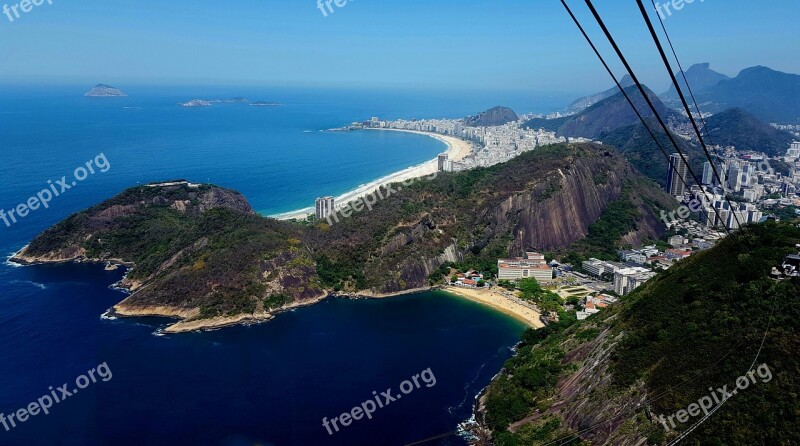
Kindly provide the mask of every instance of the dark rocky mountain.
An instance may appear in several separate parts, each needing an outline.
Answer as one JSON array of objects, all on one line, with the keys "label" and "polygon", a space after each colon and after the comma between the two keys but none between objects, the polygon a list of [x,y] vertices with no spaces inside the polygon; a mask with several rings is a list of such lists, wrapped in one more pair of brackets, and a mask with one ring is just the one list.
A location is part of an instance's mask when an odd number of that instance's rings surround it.
[{"label": "dark rocky mountain", "polygon": [[792,134],[774,128],[758,119],[754,116],[739,108],[733,108],[714,115],[706,119],[706,126],[714,144],[736,146],[737,150],[748,151],[757,151],[764,152],[770,156],[783,155],[789,147],[794,138]]},{"label": "dark rocky mountain", "polygon": [[523,128],[536,130],[541,129],[543,130],[557,132],[560,127],[570,119],[570,116],[563,117],[549,119],[543,118],[533,118],[529,120],[524,122],[522,125]]},{"label": "dark rocky mountain", "polygon": [[482,112],[477,115],[465,118],[465,124],[469,126],[482,127],[497,126],[512,122],[519,120],[519,116],[511,109],[506,107],[498,106]]},{"label": "dark rocky mountain", "polygon": [[[566,108],[566,112],[572,114],[581,112],[587,108],[603,100],[619,93],[619,88],[616,86],[602,92],[580,98],[576,100]],[[621,87],[626,88],[635,85],[633,80],[627,73],[620,81]]]},{"label": "dark rocky mountain", "polygon": [[[693,65],[684,73],[694,93],[703,92],[707,91],[723,80],[729,80],[730,77],[710,69],[710,63],[703,63]],[[676,89],[673,84],[668,91],[661,95],[661,99],[668,105],[677,108],[681,108],[682,104]],[[690,100],[690,96],[686,87],[686,83],[679,72],[675,74],[679,84],[687,99]]]},{"label": "dark rocky mountain", "polygon": [[[642,173],[662,186],[665,186],[668,168],[668,159],[664,155],[659,147],[641,123],[615,129],[601,138],[603,143],[614,147],[635,167]],[[706,160],[704,153],[698,143],[677,137],[674,138],[682,152],[689,158],[691,168],[698,176],[702,175],[703,164]],[[647,118],[648,126],[656,136],[661,147],[669,154],[676,152],[670,140],[661,128],[655,118]],[[686,179],[690,184],[694,182],[690,176]]]},{"label": "dark rocky mountain", "polygon": [[381,294],[428,286],[438,268],[447,262],[467,262],[486,271],[496,267],[496,259],[531,248],[552,251],[564,250],[585,238],[594,238],[606,249],[660,237],[663,228],[656,213],[674,204],[657,186],[637,173],[621,156],[604,147],[590,144],[546,146],[494,167],[440,175],[430,181],[419,181],[378,202],[371,211],[358,212],[331,225],[323,221],[310,226],[255,216],[240,194],[214,186],[170,183],[133,188],[108,201],[74,215],[36,237],[15,259],[28,262],[111,261],[133,265],[124,282],[134,293],[115,308],[120,315],[162,315],[182,318],[173,331],[265,318],[282,309],[314,302],[329,292]]},{"label": "dark rocky mountain", "polygon": [[758,66],[742,70],[734,79],[724,80],[704,91],[695,91],[699,103],[703,104],[702,111],[717,112],[736,107],[741,108],[767,123],[796,124],[800,123],[800,75],[779,72],[763,66]]},{"label": "dark rocky mountain", "polygon": [[[634,125],[641,122],[621,92],[620,92],[589,107],[579,114],[569,117],[558,129],[557,133],[562,136],[573,137],[582,137],[595,139],[603,137],[620,128]],[[684,117],[663,104],[654,92],[644,87],[659,114],[667,123],[685,121]],[[637,87],[633,86],[625,89],[639,111],[646,118],[653,116],[644,98],[639,91]]]}]

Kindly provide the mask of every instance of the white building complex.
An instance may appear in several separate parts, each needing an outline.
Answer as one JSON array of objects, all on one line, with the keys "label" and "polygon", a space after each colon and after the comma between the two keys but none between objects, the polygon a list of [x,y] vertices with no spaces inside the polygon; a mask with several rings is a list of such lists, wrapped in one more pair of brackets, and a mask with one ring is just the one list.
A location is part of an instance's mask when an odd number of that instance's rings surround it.
[{"label": "white building complex", "polygon": [[548,282],[553,280],[553,269],[547,263],[543,255],[535,252],[527,252],[524,257],[511,258],[507,259],[498,259],[498,280],[516,280],[528,278],[534,278],[539,282]]},{"label": "white building complex", "polygon": [[595,258],[590,259],[582,262],[582,267],[585,272],[591,276],[598,278],[600,278],[607,273],[614,273],[623,267],[613,262],[602,261]]}]

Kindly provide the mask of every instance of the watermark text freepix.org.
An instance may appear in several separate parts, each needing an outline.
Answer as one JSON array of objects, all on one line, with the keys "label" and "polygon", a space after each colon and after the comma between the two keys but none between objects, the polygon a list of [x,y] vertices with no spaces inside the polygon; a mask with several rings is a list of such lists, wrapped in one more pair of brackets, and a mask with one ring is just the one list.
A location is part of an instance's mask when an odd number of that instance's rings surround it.
[{"label": "watermark text freepix.org", "polygon": [[382,408],[421,387],[420,379],[428,388],[435,386],[436,379],[430,367],[420,373],[416,374],[409,380],[404,380],[400,385],[400,393],[394,393],[391,388],[387,389],[379,394],[376,390],[372,392],[374,397],[351,409],[351,410],[329,420],[327,417],[323,418],[322,425],[327,431],[329,435],[340,430],[340,426],[345,427],[350,426],[354,419],[357,421],[363,419],[365,415],[368,419],[372,419],[373,414],[377,409]]},{"label": "watermark text freepix.org", "polygon": [[[386,185],[382,185],[364,196],[350,202],[335,211],[326,217],[328,224],[333,225],[334,221],[338,223],[340,220],[340,216],[344,218],[349,218],[355,213],[363,211],[365,207],[369,212],[376,203],[380,200],[386,199],[393,194],[402,190],[404,186],[409,186],[423,177],[412,178],[402,181],[400,186],[394,183]],[[438,171],[425,177],[424,179],[433,180],[438,176]]]},{"label": "watermark text freepix.org", "polygon": [[46,1],[49,5],[53,5],[53,0],[23,0],[18,3],[11,6],[4,4],[2,9],[4,15],[8,18],[9,22],[13,23],[15,19],[21,18],[20,10],[21,12],[26,13],[32,12],[33,6],[40,6]]},{"label": "watermark text freepix.org", "polygon": [[317,6],[320,10],[325,18],[330,13],[335,13],[334,5],[338,8],[342,8],[355,0],[317,0]]},{"label": "watermark text freepix.org", "polygon": [[658,13],[662,20],[666,19],[668,17],[672,16],[673,11],[679,11],[683,9],[687,4],[691,4],[697,1],[701,3],[706,0],[671,0],[662,3],[656,2],[656,9]]},{"label": "watermark text freepix.org", "polygon": [[675,419],[680,423],[686,423],[691,417],[695,417],[703,414],[708,415],[710,410],[716,405],[720,404],[738,393],[738,391],[747,389],[751,383],[756,385],[756,373],[761,383],[766,383],[772,380],[773,376],[771,371],[766,363],[758,366],[757,370],[751,370],[746,374],[737,378],[735,382],[735,389],[729,391],[727,385],[717,389],[709,388],[710,394],[702,397],[695,403],[690,404],[686,409],[682,409],[667,417],[659,414],[658,419],[668,431],[676,428]]},{"label": "watermark text freepix.org", "polygon": [[21,408],[7,416],[0,411],[0,423],[4,428],[6,432],[29,420],[29,418],[41,414],[48,415],[50,410],[53,406],[76,394],[82,389],[86,389],[90,384],[98,382],[98,378],[104,382],[111,380],[113,376],[108,364],[104,362],[86,373],[77,377],[75,381],[75,388],[69,389],[69,384],[66,383],[56,388],[49,387],[50,393],[42,396],[35,401],[30,403],[25,408]]},{"label": "watermark text freepix.org", "polygon": [[8,227],[18,222],[18,218],[24,218],[32,211],[38,210],[40,207],[49,208],[49,204],[52,199],[59,196],[76,185],[98,171],[103,173],[108,171],[111,166],[103,152],[86,162],[85,166],[80,166],[73,171],[73,179],[70,183],[66,176],[62,176],[58,181],[47,180],[48,187],[43,189],[34,196],[30,197],[27,201],[16,206],[7,211],[0,209],[0,220]]}]

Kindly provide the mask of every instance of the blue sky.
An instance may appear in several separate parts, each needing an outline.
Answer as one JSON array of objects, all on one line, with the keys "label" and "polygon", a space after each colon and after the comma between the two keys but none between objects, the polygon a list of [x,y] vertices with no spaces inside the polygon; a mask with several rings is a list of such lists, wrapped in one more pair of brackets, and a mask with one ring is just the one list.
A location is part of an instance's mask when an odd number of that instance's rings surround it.
[{"label": "blue sky", "polygon": [[[0,83],[64,83],[250,85],[278,86],[428,88],[588,92],[609,87],[611,82],[557,0],[352,0],[325,18],[314,0],[242,0],[227,2],[204,0],[139,1],[129,0],[52,0],[52,6],[46,2],[12,22],[0,14]],[[665,19],[684,64],[711,62],[713,68],[731,76],[747,66],[766,65],[781,71],[800,73],[800,41],[796,24],[800,22],[800,4],[795,0],[696,0]],[[594,1],[643,79],[658,92],[666,89],[668,80],[633,0],[598,0]],[[582,0],[568,0],[599,42],[603,41]],[[18,0],[0,0],[0,4],[14,5]],[[611,59],[610,47],[602,45]]]}]

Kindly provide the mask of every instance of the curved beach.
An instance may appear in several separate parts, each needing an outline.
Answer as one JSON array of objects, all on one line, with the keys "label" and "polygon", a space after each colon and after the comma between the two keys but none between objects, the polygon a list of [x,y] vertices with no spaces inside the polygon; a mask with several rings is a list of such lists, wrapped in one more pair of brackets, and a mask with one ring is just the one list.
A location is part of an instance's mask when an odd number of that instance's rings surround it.
[{"label": "curved beach", "polygon": [[[346,203],[368,195],[383,186],[390,184],[431,175],[438,171],[438,162],[436,158],[388,175],[358,187],[335,198],[336,203]],[[428,136],[444,142],[448,147],[446,152],[450,160],[461,161],[472,153],[473,147],[471,142],[459,138],[428,132],[397,129],[365,129],[379,131],[392,131],[412,133]],[[314,206],[304,208],[286,213],[269,216],[280,220],[302,219],[315,212]]]},{"label": "curved beach", "polygon": [[534,328],[542,328],[544,325],[541,320],[541,314],[532,308],[519,302],[507,297],[500,293],[486,288],[482,288],[476,289],[448,286],[443,288],[444,291],[491,307],[519,320]]}]

